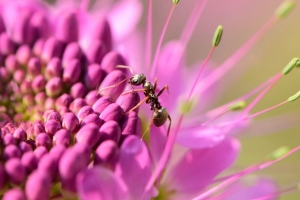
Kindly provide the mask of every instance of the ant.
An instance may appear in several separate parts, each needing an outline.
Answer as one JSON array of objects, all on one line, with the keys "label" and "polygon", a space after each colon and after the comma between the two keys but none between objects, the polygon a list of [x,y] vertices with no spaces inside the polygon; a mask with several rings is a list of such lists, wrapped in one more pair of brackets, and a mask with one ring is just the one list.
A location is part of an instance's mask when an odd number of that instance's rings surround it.
[{"label": "ant", "polygon": [[[159,91],[157,95],[156,96],[155,92],[157,85],[157,78],[155,78],[154,86],[150,81],[146,81],[146,76],[143,74],[134,74],[132,68],[129,66],[119,65],[116,67],[120,68],[124,68],[129,69],[131,73],[133,76],[125,79],[114,85],[109,86],[102,89],[98,92],[98,94],[102,91],[107,89],[116,87],[125,81],[129,80],[128,84],[130,84],[133,90],[126,92],[122,93],[122,96],[123,95],[134,92],[143,92],[146,97],[142,100],[135,106],[128,111],[129,112],[135,109],[145,102],[150,105],[150,109],[154,111],[152,117],[151,122],[144,134],[152,124],[152,121],[156,127],[160,127],[161,126],[169,119],[170,122],[168,128],[167,137],[168,135],[170,130],[171,124],[171,118],[166,108],[162,106],[161,105],[158,99],[158,98],[163,92],[166,88],[169,94],[168,86],[166,85]],[[141,84],[143,88],[139,89],[134,89],[133,86],[140,86]]]}]

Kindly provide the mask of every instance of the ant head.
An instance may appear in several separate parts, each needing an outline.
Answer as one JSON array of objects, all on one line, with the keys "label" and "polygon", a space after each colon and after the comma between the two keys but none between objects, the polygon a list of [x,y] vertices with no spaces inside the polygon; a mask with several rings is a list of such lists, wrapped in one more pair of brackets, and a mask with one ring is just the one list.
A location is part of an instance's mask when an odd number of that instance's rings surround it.
[{"label": "ant head", "polygon": [[137,74],[135,75],[131,78],[129,82],[130,82],[130,84],[137,86],[143,84],[146,80],[146,78],[144,74]]}]

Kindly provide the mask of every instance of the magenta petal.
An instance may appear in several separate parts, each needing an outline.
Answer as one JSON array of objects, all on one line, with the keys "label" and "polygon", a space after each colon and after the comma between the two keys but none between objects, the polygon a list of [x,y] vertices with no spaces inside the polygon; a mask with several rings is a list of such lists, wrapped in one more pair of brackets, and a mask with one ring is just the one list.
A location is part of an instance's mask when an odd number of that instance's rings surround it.
[{"label": "magenta petal", "polygon": [[[137,0],[122,0],[115,4],[110,11],[108,18],[108,20],[110,23],[112,31],[114,38],[118,41],[124,38],[134,30],[138,23],[141,17],[142,11],[142,5],[141,1]],[[126,24],[126,26],[123,25]]]},{"label": "magenta petal", "polygon": [[112,200],[119,199],[126,200],[130,198],[127,195],[125,186],[122,183],[111,171],[99,166],[94,167],[84,171],[77,175],[77,181],[76,179],[78,193],[81,200],[90,200],[94,199],[101,200]]},{"label": "magenta petal", "polygon": [[[276,183],[272,180],[265,178],[260,178],[258,179],[254,177],[248,177],[251,179],[257,179],[255,180],[251,180],[241,181],[233,185],[227,189],[226,190],[226,191],[219,195],[225,200],[230,200],[249,199],[255,199],[261,197],[263,197],[274,194],[278,192],[278,187]],[[269,199],[277,199],[277,197],[269,197],[271,198],[266,198]],[[248,181],[251,182],[247,184]]]},{"label": "magenta petal", "polygon": [[[176,195],[177,199],[191,199],[187,197],[199,194],[200,191],[210,184],[217,175],[224,170],[233,164],[238,154],[240,145],[238,141],[234,139],[228,138],[222,141],[223,142],[216,146],[212,148],[202,149],[192,149],[187,152],[182,158],[171,170],[166,176],[166,180],[164,180],[164,184],[167,185],[170,191],[176,191]],[[178,198],[181,196],[183,198]]]},{"label": "magenta petal", "polygon": [[121,177],[127,186],[128,188],[128,192],[130,193],[131,199],[150,199],[152,195],[152,191],[144,194],[146,184],[150,178],[151,174],[151,163],[147,147],[143,141],[139,138],[133,135],[131,135],[126,138],[121,147],[120,152],[120,156],[119,161],[116,165],[115,171],[116,175]]},{"label": "magenta petal", "polygon": [[197,128],[191,128],[180,130],[177,139],[177,143],[184,146],[191,148],[203,148],[212,147],[220,143],[224,138],[225,137],[224,132],[221,128],[213,127],[208,127],[204,128],[200,127],[195,127]]}]

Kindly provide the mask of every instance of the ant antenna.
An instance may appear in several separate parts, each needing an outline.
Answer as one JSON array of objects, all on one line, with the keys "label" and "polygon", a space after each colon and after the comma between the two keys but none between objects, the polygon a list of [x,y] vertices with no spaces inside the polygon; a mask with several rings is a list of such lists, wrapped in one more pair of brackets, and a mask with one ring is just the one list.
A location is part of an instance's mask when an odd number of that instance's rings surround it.
[{"label": "ant antenna", "polygon": [[113,85],[103,88],[97,92],[97,96],[98,95],[103,91],[107,89],[116,87],[125,81],[129,80],[131,77],[127,78],[114,85]]},{"label": "ant antenna", "polygon": [[129,66],[122,65],[118,65],[115,67],[120,68],[129,69],[132,75],[134,75],[132,68]]}]

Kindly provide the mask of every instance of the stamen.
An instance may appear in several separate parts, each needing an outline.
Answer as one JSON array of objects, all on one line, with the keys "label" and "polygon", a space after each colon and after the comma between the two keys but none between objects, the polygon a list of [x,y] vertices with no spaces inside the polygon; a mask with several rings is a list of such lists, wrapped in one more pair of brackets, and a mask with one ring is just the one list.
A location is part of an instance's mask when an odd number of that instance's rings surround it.
[{"label": "stamen", "polygon": [[289,14],[291,13],[294,8],[295,8],[296,4],[294,1],[286,1],[282,3],[276,11],[276,14],[279,19],[283,19],[284,18]]},{"label": "stamen", "polygon": [[[161,174],[161,173],[165,167],[172,151],[175,141],[184,117],[184,113],[182,113],[179,118],[177,125],[174,132],[170,133],[165,148],[156,168],[148,182],[145,189],[146,192],[149,191],[157,179]],[[188,96],[187,102],[190,102],[191,97],[195,88],[196,84],[198,81],[202,72],[213,52],[216,46],[213,45],[213,46],[208,55],[199,72],[191,90]],[[218,39],[217,42],[212,44],[219,44],[220,39],[221,39],[223,29],[219,26],[216,31],[213,41],[216,41],[216,34]]]},{"label": "stamen", "polygon": [[278,158],[274,160],[270,160],[257,164],[251,166],[237,173],[236,173],[226,177],[228,178],[220,178],[223,180],[225,179],[225,181],[224,181],[218,185],[210,189],[196,197],[191,200],[199,200],[204,199],[210,196],[216,192],[231,184],[235,182],[241,178],[247,175],[256,171],[261,170],[274,164],[292,154],[300,150],[300,146],[298,146],[287,153]]},{"label": "stamen", "polygon": [[187,44],[191,37],[192,33],[193,33],[196,26],[197,22],[199,19],[206,4],[207,0],[198,0],[198,2],[188,20],[188,21],[185,26],[181,35],[180,40],[184,48],[185,48]]},{"label": "stamen", "polygon": [[287,75],[296,65],[296,68],[299,64],[300,66],[300,59],[298,58],[293,58],[282,71],[282,72],[283,75]]},{"label": "stamen", "polygon": [[236,103],[231,105],[227,108],[214,117],[207,121],[201,124],[200,126],[204,126],[209,123],[222,116],[228,112],[231,111],[237,111],[241,109],[245,108],[246,104],[245,101],[240,101]]},{"label": "stamen", "polygon": [[246,116],[243,117],[236,120],[230,121],[231,122],[226,122],[218,125],[221,126],[226,126],[230,124],[232,124],[232,126],[236,123],[238,123],[244,120],[246,120],[251,119],[267,112],[272,110],[289,102],[291,102],[297,100],[299,97],[300,99],[300,91],[297,92],[297,93],[290,97],[286,100],[276,105],[266,109],[250,115]]},{"label": "stamen", "polygon": [[151,55],[152,45],[152,0],[148,0],[148,4],[147,19],[146,37],[146,43],[145,60],[145,66],[147,70],[147,72],[150,72],[150,62],[152,54]]},{"label": "stamen", "polygon": [[242,117],[247,115],[251,110],[262,98],[280,79],[282,76],[281,72],[280,74],[278,74],[274,81],[261,92],[249,105],[242,113],[241,115]]},{"label": "stamen", "polygon": [[168,17],[166,22],[165,24],[159,40],[155,53],[155,56],[152,64],[150,78],[153,79],[156,69],[159,56],[160,52],[163,39],[165,35],[166,30],[168,26],[170,20],[176,5],[180,1],[178,0],[177,3],[174,3],[175,0],[174,0],[173,3],[171,10]]},{"label": "stamen", "polygon": [[202,66],[201,67],[199,72],[197,76],[195,81],[194,82],[189,94],[188,97],[187,101],[190,101],[192,95],[200,77],[207,63],[215,49],[219,44],[223,33],[223,29],[221,25],[219,25],[216,30],[214,35],[212,43],[212,47]]}]

